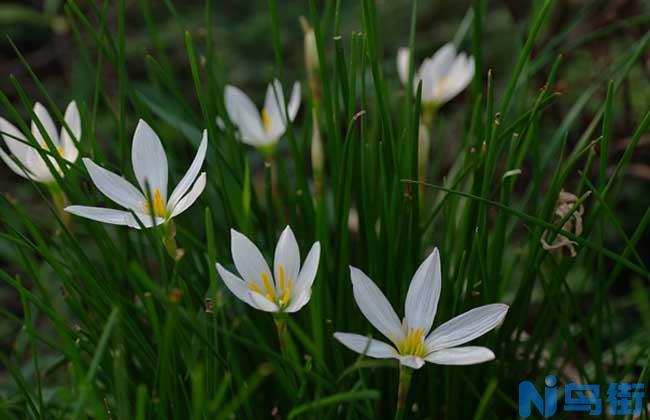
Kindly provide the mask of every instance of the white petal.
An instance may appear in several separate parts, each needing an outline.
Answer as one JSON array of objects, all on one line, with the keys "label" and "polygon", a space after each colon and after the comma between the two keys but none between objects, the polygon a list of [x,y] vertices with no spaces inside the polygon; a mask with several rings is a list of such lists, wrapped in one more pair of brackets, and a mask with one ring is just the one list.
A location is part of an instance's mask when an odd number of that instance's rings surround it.
[{"label": "white petal", "polygon": [[419,70],[419,74],[422,79],[422,97],[424,101],[432,101],[439,102],[441,99],[440,84],[440,80],[445,77],[447,73],[452,66],[456,56],[456,50],[453,44],[449,43],[442,47],[430,58],[424,60]]},{"label": "white petal", "polygon": [[444,365],[470,365],[494,360],[495,356],[491,350],[484,347],[474,346],[468,346],[464,347],[459,347],[440,350],[429,354],[425,357],[426,361],[437,364]]},{"label": "white petal", "polygon": [[354,267],[350,266],[352,285],[353,283],[353,293],[358,306],[362,313],[375,328],[394,343],[401,341],[403,334],[400,322],[394,310],[387,299],[384,295],[371,279],[366,276],[362,271]]},{"label": "white petal", "polygon": [[410,49],[403,47],[398,49],[397,54],[397,68],[399,77],[402,84],[406,86],[408,82],[409,69],[410,55]]},{"label": "white petal", "polygon": [[84,157],[83,162],[94,184],[103,194],[116,203],[123,207],[137,211],[141,211],[146,202],[145,197],[130,183],[118,175],[99,166],[89,159]]},{"label": "white petal", "polygon": [[[431,70],[431,59],[428,58],[424,60],[418,71],[418,75],[421,79],[422,89],[421,98],[423,102],[436,102],[438,99],[436,95],[438,94],[437,90],[437,86],[438,80],[435,74]],[[415,79],[413,83],[414,87],[414,92],[417,88]]]},{"label": "white petal", "polygon": [[222,130],[222,131],[226,129],[226,125],[223,119],[219,116],[217,116],[216,119],[216,123],[218,128]]},{"label": "white petal", "polygon": [[[154,220],[151,216],[140,213],[136,213],[138,220],[131,213],[127,211],[96,207],[84,206],[76,206],[70,206],[65,208],[66,212],[79,216],[104,223],[129,226],[130,228],[140,229],[141,225],[147,228],[164,223],[164,219],[158,217]],[[137,220],[141,222],[139,224]]]},{"label": "white petal", "polygon": [[489,304],[473,309],[458,316],[448,321],[437,328],[433,331],[426,341],[427,348],[431,351],[454,347],[463,344],[481,336],[500,325],[505,317],[509,307],[504,304]]},{"label": "white petal", "polygon": [[137,229],[145,228],[149,228],[160,225],[165,223],[165,219],[160,217],[152,217],[152,215],[141,213],[143,212],[134,212],[135,216],[128,211],[126,222],[129,227]]},{"label": "white petal", "polygon": [[452,67],[448,73],[440,87],[441,102],[447,102],[464,90],[471,81],[474,75],[474,61],[472,57],[468,57],[462,52],[456,59]]},{"label": "white petal", "polygon": [[73,137],[69,133],[65,126],[62,127],[60,136],[61,146],[63,153],[63,158],[70,162],[74,162],[77,160],[79,153],[76,144],[81,139],[81,121],[79,111],[75,101],[71,101],[67,108],[64,115],[64,120],[68,127],[72,133]]},{"label": "white petal", "polygon": [[269,281],[273,281],[271,272],[264,258],[259,250],[247,237],[231,228],[231,250],[233,259],[236,267],[241,277],[246,283],[255,282],[264,290],[264,285],[261,280],[263,272],[269,276]]},{"label": "white petal", "polygon": [[0,132],[2,132],[2,136],[10,151],[19,161],[24,163],[27,151],[33,148],[25,143],[27,141],[24,135],[11,123],[0,116]]},{"label": "white petal", "polygon": [[177,216],[189,208],[198,198],[204,190],[206,185],[207,180],[207,176],[204,171],[199,177],[192,188],[177,204],[172,210],[171,217],[175,217]]},{"label": "white petal", "polygon": [[400,363],[400,365],[403,365],[413,369],[418,369],[425,365],[425,360],[422,358],[416,356],[408,355],[399,355],[397,357]]},{"label": "white petal", "polygon": [[0,148],[0,157],[14,173],[28,179],[32,179],[34,177],[25,169],[25,170],[21,167],[8,155]]},{"label": "white petal", "polygon": [[284,272],[284,282],[292,281],[292,285],[296,283],[300,269],[300,257],[299,248],[293,232],[288,225],[283,231],[276,245],[274,260],[274,276],[277,287],[280,281],[280,267],[282,267]]},{"label": "white petal", "polygon": [[311,289],[312,286],[318,271],[320,254],[320,243],[316,241],[313,245],[306,258],[298,276],[295,286],[295,290],[302,290]]},{"label": "white petal", "polygon": [[439,253],[437,247],[420,266],[412,278],[407,295],[405,305],[405,317],[408,327],[413,328],[420,328],[424,329],[424,335],[427,335],[433,323],[437,308],[441,289],[441,273]]},{"label": "white petal", "polygon": [[178,184],[172,193],[168,201],[168,207],[173,209],[190,188],[196,179],[204,162],[207,150],[208,140],[208,135],[207,130],[204,129],[201,142],[196,155],[190,167]]},{"label": "white petal", "polygon": [[250,298],[258,308],[263,311],[270,312],[279,312],[280,310],[278,306],[273,302],[272,302],[264,296],[259,293],[253,291],[249,291]]},{"label": "white petal", "polygon": [[165,203],[167,199],[168,167],[167,158],[165,152],[158,136],[144,120],[140,120],[134,134],[132,149],[132,163],[135,174],[142,191],[147,193],[147,183],[152,195],[158,188]]},{"label": "white petal", "polygon": [[306,305],[309,301],[311,297],[311,288],[307,288],[309,289],[304,289],[297,293],[292,296],[288,306],[283,311],[287,313],[292,313],[296,312]]},{"label": "white petal", "polygon": [[291,96],[288,105],[288,114],[290,121],[294,120],[299,110],[301,102],[301,87],[300,83],[296,81],[293,86]]},{"label": "white petal", "polygon": [[64,210],[69,213],[78,216],[105,223],[117,225],[128,225],[127,221],[130,214],[126,211],[105,208],[73,205],[65,208]]},{"label": "white petal", "polygon": [[431,58],[429,70],[438,78],[445,76],[452,67],[454,63],[456,56],[456,49],[453,43],[447,43],[442,47],[438,50],[434,54]]},{"label": "white petal", "polygon": [[[40,102],[36,102],[33,109],[34,114],[43,126],[47,135],[55,146],[59,146],[59,137],[54,122],[46,109]],[[35,121],[32,121],[31,126],[31,130],[34,137],[35,137],[39,144],[43,145],[47,144],[43,135],[39,129]]]},{"label": "white petal", "polygon": [[248,304],[256,309],[260,309],[251,299],[249,293],[250,290],[244,281],[227,270],[222,266],[218,262],[216,265],[218,272],[228,289],[239,299]]},{"label": "white petal", "polygon": [[253,146],[260,146],[268,143],[269,141],[263,127],[260,115],[252,101],[239,89],[233,86],[229,85],[225,87],[224,98],[225,106],[230,119],[240,130],[242,141]]},{"label": "white petal", "polygon": [[[55,179],[51,172],[50,167],[48,166],[38,150],[30,147],[25,156],[25,165],[29,170],[34,180],[44,183],[52,183]],[[52,165],[54,170],[58,170],[58,165],[54,157],[49,157],[49,160]]]},{"label": "white petal", "polygon": [[369,337],[357,334],[338,332],[334,333],[334,337],[345,346],[351,350],[374,358],[397,358],[397,351],[389,344]]},{"label": "white petal", "polygon": [[280,137],[286,130],[285,105],[285,101],[284,96],[280,82],[276,78],[267,87],[264,106],[264,110],[267,114],[269,125],[267,132],[270,137]]}]

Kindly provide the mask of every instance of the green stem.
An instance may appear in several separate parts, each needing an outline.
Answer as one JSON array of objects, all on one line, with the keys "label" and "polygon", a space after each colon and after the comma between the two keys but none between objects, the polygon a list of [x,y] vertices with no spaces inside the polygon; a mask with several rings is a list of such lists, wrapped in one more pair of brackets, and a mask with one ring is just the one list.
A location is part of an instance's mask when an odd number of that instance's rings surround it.
[{"label": "green stem", "polygon": [[273,240],[274,234],[273,221],[274,223],[273,212],[273,200],[274,194],[273,165],[273,161],[272,157],[266,156],[264,164],[265,166],[265,196],[267,209],[266,214],[267,233],[268,237],[267,238],[270,244]]},{"label": "green stem", "polygon": [[280,315],[274,316],[274,321],[276,326],[280,348],[283,355],[287,358],[286,347],[287,323],[286,319]]},{"label": "green stem", "polygon": [[71,226],[71,219],[70,214],[64,211],[64,210],[68,203],[67,198],[64,192],[59,188],[55,187],[50,188],[50,189],[54,205],[60,218],[61,218],[65,227],[69,229]]},{"label": "green stem", "polygon": [[176,261],[179,261],[184,255],[184,250],[179,248],[178,248],[175,237],[176,237],[176,229],[174,221],[170,220],[165,226],[164,235],[162,241],[164,246],[170,257]]},{"label": "green stem", "polygon": [[407,398],[410,387],[413,372],[412,369],[402,365],[400,365],[398,392],[395,420],[400,420],[404,418],[406,410],[406,406]]},{"label": "green stem", "polygon": [[[418,181],[422,183],[426,182],[426,178],[429,159],[429,153],[431,145],[431,140],[433,132],[433,127],[438,107],[436,106],[425,106],[423,109],[421,118],[420,131],[418,137]],[[424,185],[420,184],[420,196],[422,196],[424,189]]]},{"label": "green stem", "polygon": [[[277,197],[279,192],[278,188],[277,169],[275,162],[274,149],[270,149],[263,152],[265,159],[265,167],[267,171],[267,189],[270,184],[271,197],[273,198]],[[274,204],[270,203],[268,204],[271,206]]]}]

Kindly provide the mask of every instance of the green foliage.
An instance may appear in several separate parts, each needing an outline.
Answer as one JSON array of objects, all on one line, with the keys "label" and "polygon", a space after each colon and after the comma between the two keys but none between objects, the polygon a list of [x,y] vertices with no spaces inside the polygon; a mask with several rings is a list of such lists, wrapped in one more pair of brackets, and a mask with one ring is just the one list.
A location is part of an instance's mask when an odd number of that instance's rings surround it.
[{"label": "green foliage", "polygon": [[[62,6],[78,49],[78,71],[87,85],[72,97],[52,93],[14,42],[9,42],[29,78],[9,77],[11,87],[0,93],[4,117],[27,129],[34,97],[43,98],[59,123],[63,116],[56,106],[75,98],[80,105],[83,124],[81,154],[133,180],[129,162],[131,136],[138,118],[146,119],[159,134],[169,155],[172,184],[180,178],[199,145],[201,129],[208,129],[210,143],[205,165],[209,184],[196,205],[176,220],[178,244],[185,256],[175,261],[164,251],[162,227],[139,231],[75,218],[70,226],[60,217],[46,187],[20,179],[29,187],[0,196],[0,278],[15,305],[0,308],[0,332],[6,340],[0,352],[0,412],[3,418],[189,419],[258,418],[391,418],[397,401],[398,364],[356,356],[333,339],[333,331],[373,332],[353,301],[348,265],[360,266],[377,284],[399,311],[415,268],[435,245],[442,258],[442,292],[435,325],[478,305],[502,301],[512,306],[502,327],[476,341],[495,350],[496,362],[464,367],[428,365],[413,373],[406,418],[515,418],[518,382],[556,374],[562,382],[596,383],[650,381],[648,263],[641,250],[650,218],[646,181],[639,188],[627,178],[627,168],[648,133],[650,85],[641,75],[650,44],[650,31],[626,37],[597,74],[575,81],[574,72],[584,73],[583,45],[609,37],[620,27],[647,28],[648,15],[627,17],[576,38],[573,29],[587,21],[600,1],[586,2],[567,23],[554,21],[560,1],[533,1],[526,17],[507,24],[507,44],[495,47],[496,24],[505,14],[491,2],[476,0],[466,11],[455,40],[476,58],[476,77],[466,94],[437,111],[427,183],[416,183],[421,89],[399,88],[394,63],[396,47],[390,13],[402,6],[400,36],[419,59],[434,49],[418,18],[430,9],[416,2],[332,1],[301,3],[270,0],[252,16],[244,5],[232,6],[247,22],[225,27],[216,0],[197,9],[179,8],[170,1],[100,2],[69,0]],[[272,316],[242,304],[225,287],[215,270],[215,262],[231,265],[230,228],[246,233],[271,260],[277,236],[288,223],[294,229],[303,256],[315,240],[322,245],[319,271],[309,305],[288,319],[287,352],[281,352]],[[224,84],[252,85],[254,91],[276,76],[286,89],[297,79],[304,82],[301,114],[278,145],[273,175],[259,152],[239,142],[233,125],[218,128],[216,116],[226,117],[223,99]],[[79,160],[56,181],[69,203],[96,205],[104,203]],[[306,81],[296,7],[314,29],[319,63],[314,91]],[[324,171],[317,189],[310,162],[312,128],[320,127],[324,151]],[[539,243],[562,235],[576,243],[578,254],[574,259],[565,250],[547,251]],[[570,213],[558,220],[554,214],[561,189],[580,197]],[[586,208],[582,233],[562,229],[581,203]],[[239,41],[254,58],[255,71],[233,59]],[[11,12],[42,26],[41,19],[17,6],[0,13],[0,22]],[[636,91],[632,116],[624,119],[622,97]],[[440,44],[453,36],[456,29],[439,32]],[[579,85],[560,95],[561,83]]]}]

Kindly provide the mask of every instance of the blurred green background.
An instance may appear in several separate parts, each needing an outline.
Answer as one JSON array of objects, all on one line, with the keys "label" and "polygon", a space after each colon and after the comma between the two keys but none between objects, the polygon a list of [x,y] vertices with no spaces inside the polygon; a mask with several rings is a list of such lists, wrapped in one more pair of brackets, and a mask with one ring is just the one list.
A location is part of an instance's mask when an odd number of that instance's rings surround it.
[{"label": "blurred green background", "polygon": [[[92,99],[95,75],[87,60],[97,57],[82,57],[77,46],[80,41],[92,47],[91,39],[77,39],[66,19],[66,8],[64,0],[27,1],[0,3],[0,89],[11,98],[17,98],[7,76],[14,75],[34,100],[41,100],[37,88],[21,63],[8,39],[12,40],[61,107],[74,98],[86,105]],[[550,110],[549,121],[559,121],[580,94],[602,76],[603,71],[634,41],[644,35],[650,26],[650,2],[641,0],[562,0],[556,5],[550,27],[570,32],[569,41],[554,45],[554,53],[564,54],[559,81],[554,88],[566,97]],[[273,75],[274,56],[267,2],[263,0],[241,1],[213,1],[214,53],[222,69],[217,74],[228,79],[221,81],[240,86],[260,103],[266,85]],[[186,84],[189,93],[193,89],[182,32],[189,30],[198,43],[206,35],[204,1],[176,1],[130,0],[126,2],[127,67],[131,78],[146,80],[145,56],[149,54],[159,61],[163,55],[152,42],[142,10],[148,8],[160,31],[154,36],[176,73],[177,83]],[[498,90],[514,65],[513,45],[521,43],[526,31],[529,1],[488,1],[484,31],[484,60],[486,68],[492,68]],[[463,18],[469,24],[471,1],[428,1],[420,1],[420,12],[417,19],[416,48],[417,62],[457,36],[461,36],[463,49],[470,50],[471,27],[463,28]],[[645,51],[641,65],[635,66],[624,83],[623,94],[615,99],[615,131],[629,134],[634,124],[650,106],[650,53]],[[300,16],[309,14],[308,1],[284,0],[279,5],[278,17],[286,81],[297,80],[305,81]],[[397,48],[408,44],[411,2],[404,0],[379,0],[385,71],[398,92],[400,87],[395,68],[395,55]],[[360,30],[359,4],[344,0],[341,4],[341,33],[346,34]],[[650,177],[646,146],[641,146],[645,153],[631,169],[630,176],[647,181]],[[102,77],[110,95],[112,86],[117,98],[117,74],[106,64]],[[98,142],[109,141],[114,129],[106,118],[107,125],[98,124]],[[447,120],[455,122],[454,113],[464,101],[461,96],[443,109]],[[0,181],[5,191],[13,189],[14,179],[3,166]],[[107,20],[112,29],[117,25],[115,1],[108,1]],[[585,109],[594,112],[603,101],[605,90],[605,84]],[[334,2],[316,2],[324,16],[332,16]],[[80,7],[89,10],[102,7],[104,2],[79,1]],[[540,44],[549,45],[558,33],[547,29]],[[546,73],[540,72],[538,84],[530,89],[541,88]],[[586,111],[582,116],[586,124],[593,117]],[[619,148],[626,139],[617,138]],[[453,126],[445,131],[453,133]]]},{"label": "blurred green background", "polygon": [[[92,52],[93,40],[78,37],[66,18],[71,11],[63,0],[35,1],[4,1],[0,5],[0,88],[16,105],[19,101],[9,78],[13,74],[34,101],[41,100],[38,89],[14,50],[14,46],[21,52],[61,108],[74,98],[81,104],[82,115],[93,99],[96,72],[92,66],[97,57],[84,57],[77,45],[82,41]],[[558,2],[538,45],[552,46],[553,53],[563,55],[558,81],[552,89],[564,95],[544,116],[553,131],[582,93],[600,81],[604,71],[626,48],[645,34],[650,26],[650,2],[641,0],[564,0]],[[130,78],[143,81],[139,88],[147,89],[146,55],[151,55],[157,60],[166,60],[175,73],[176,82],[186,87],[185,93],[194,91],[182,33],[188,29],[199,44],[205,35],[205,3],[201,1],[182,1],[127,0],[126,5],[127,67]],[[261,103],[266,85],[273,76],[274,54],[267,1],[262,0],[242,1],[212,1],[214,53],[220,68],[216,73],[223,83],[231,83],[244,89],[256,102]],[[529,1],[487,1],[484,35],[484,68],[492,68],[497,91],[503,87],[517,57],[512,53],[514,45],[520,45],[526,33]],[[464,50],[471,50],[470,1],[428,1],[419,2],[415,56],[418,63],[446,42],[458,37]],[[622,152],[635,125],[650,107],[650,51],[645,51],[639,64],[634,66],[614,101],[612,161]],[[406,0],[378,0],[385,74],[394,86],[393,92],[403,93],[396,73],[395,56],[397,48],[408,44],[411,2]],[[298,18],[309,13],[309,2],[302,0],[283,0],[278,6],[285,81],[300,80],[307,89],[303,60],[303,35]],[[650,141],[647,137],[640,142],[627,173],[629,185],[623,192],[625,199],[618,208],[628,216],[620,219],[625,223],[638,220],[650,203]],[[467,123],[467,112],[471,109],[465,101],[464,94],[445,106],[439,135],[443,137],[444,150],[434,151],[434,158],[444,174],[445,163],[455,159],[458,125]],[[36,207],[41,200],[27,191],[31,188],[2,165],[0,169],[0,189],[25,199],[34,198]],[[346,34],[360,30],[359,3],[343,0],[340,13],[341,33]],[[572,132],[581,133],[604,100],[607,85],[603,82],[586,106]],[[115,142],[115,121],[100,107],[95,139],[99,145]],[[116,2],[78,1],[82,12],[91,12],[107,4],[106,19],[112,30],[117,26]],[[117,102],[117,73],[105,63],[101,76],[108,95]],[[333,17],[334,1],[318,1],[318,9],[324,17]],[[152,38],[143,10],[148,10],[160,30]],[[542,87],[547,72],[541,71],[530,87],[531,92]],[[128,114],[127,133],[136,125],[137,116]],[[569,31],[568,42],[555,42],[560,31]],[[195,95],[188,94],[185,99],[197,110]],[[474,93],[483,91],[483,86],[474,84]],[[178,136],[178,131],[171,131],[169,136]]]}]

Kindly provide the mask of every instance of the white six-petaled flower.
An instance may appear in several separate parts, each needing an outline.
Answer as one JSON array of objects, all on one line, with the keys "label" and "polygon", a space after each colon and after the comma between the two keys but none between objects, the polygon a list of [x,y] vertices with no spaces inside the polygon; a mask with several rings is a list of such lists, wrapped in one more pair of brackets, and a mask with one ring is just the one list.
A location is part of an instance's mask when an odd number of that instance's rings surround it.
[{"label": "white six-petaled flower", "polygon": [[337,332],[334,337],[351,350],[375,358],[397,358],[401,365],[416,369],[422,367],[425,362],[446,365],[467,365],[485,362],[494,359],[494,353],[486,347],[461,345],[479,337],[501,324],[509,307],[504,304],[492,304],[478,307],[460,315],[443,324],[430,333],[438,305],[441,288],[441,274],[439,253],[436,248],[421,265],[413,276],[407,295],[405,305],[405,317],[401,322],[387,299],[373,281],[357,268],[350,267],[354,297],[361,312],[375,328],[391,341],[393,345],[363,335]]},{"label": "white six-petaled flower", "polygon": [[[475,70],[475,64],[472,56],[468,56],[464,53],[457,54],[455,46],[451,43],[447,43],[430,57],[424,60],[418,70],[414,72],[413,88],[416,90],[421,80],[422,90],[421,97],[423,104],[439,107],[457,95],[466,88],[473,78]],[[399,48],[397,56],[397,66],[400,79],[403,84],[407,85],[409,72],[410,52],[409,48]]]},{"label": "white six-petaled flower", "polygon": [[301,99],[301,91],[299,82],[294,83],[289,103],[285,106],[285,97],[280,83],[276,78],[267,88],[264,106],[260,112],[248,96],[238,88],[231,85],[225,86],[224,99],[225,105],[230,121],[238,128],[242,142],[258,148],[272,148],[287,130],[287,114],[290,121],[294,120],[299,110]]},{"label": "white six-petaled flower", "polygon": [[[129,211],[106,208],[82,206],[69,206],[64,210],[75,215],[110,224],[123,225],[138,229],[141,223],[145,228],[164,223],[188,209],[198,198],[205,188],[207,177],[205,172],[199,174],[205,158],[208,142],[207,133],[204,129],[201,143],[191,166],[168,198],[167,192],[168,176],[168,164],[165,152],[159,138],[150,126],[144,121],[140,119],[133,138],[132,153],[132,164],[140,189],[118,175],[101,167],[88,158],[82,159],[95,186],[108,198]],[[147,198],[149,192],[151,197]]]},{"label": "white six-petaled flower", "polygon": [[[9,167],[12,171],[19,175],[37,182],[49,184],[53,183],[55,179],[43,157],[39,151],[30,145],[26,137],[15,126],[5,119],[0,117],[0,132],[13,158],[0,148],[0,157]],[[67,162],[74,163],[77,159],[79,154],[76,144],[81,138],[81,122],[77,104],[73,101],[68,105],[64,115],[64,120],[69,132],[64,125],[58,133],[54,122],[49,113],[42,104],[37,102],[34,106],[33,111],[38,120],[41,124],[60,157]],[[42,149],[49,151],[49,146],[35,121],[31,121],[31,133]],[[48,156],[52,166],[60,176],[64,176],[56,158],[52,156]]]},{"label": "white six-petaled flower", "polygon": [[231,250],[234,263],[241,277],[236,276],[217,263],[216,268],[229,290],[238,298],[254,308],[268,312],[280,312],[291,313],[300,310],[310,299],[312,286],[318,270],[320,251],[319,241],[314,243],[301,268],[299,247],[291,229],[288,225],[282,233],[276,246],[274,261],[274,272],[271,271],[259,249],[245,236],[235,230],[231,230]]}]

